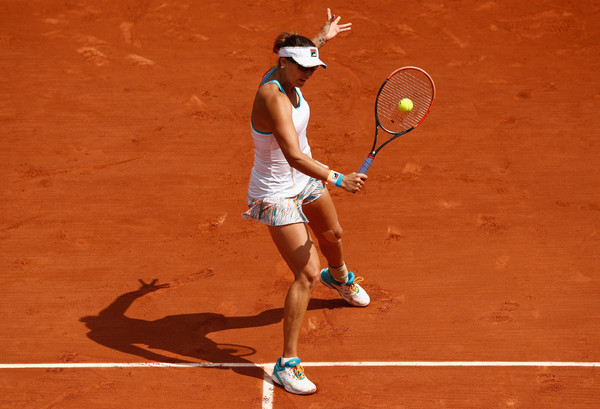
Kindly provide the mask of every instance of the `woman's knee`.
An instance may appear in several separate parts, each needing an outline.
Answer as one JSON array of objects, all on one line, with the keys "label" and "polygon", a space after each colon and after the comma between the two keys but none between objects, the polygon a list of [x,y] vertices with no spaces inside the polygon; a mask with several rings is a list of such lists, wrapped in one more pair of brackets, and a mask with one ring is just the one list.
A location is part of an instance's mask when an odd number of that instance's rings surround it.
[{"label": "woman's knee", "polygon": [[322,239],[323,239],[328,243],[336,244],[340,242],[342,237],[343,233],[342,227],[338,224],[337,225],[328,230],[324,231],[322,234]]},{"label": "woman's knee", "polygon": [[307,268],[303,269],[300,273],[296,275],[296,280],[301,282],[312,290],[320,280],[320,271],[318,266],[314,266],[310,267],[307,266]]}]

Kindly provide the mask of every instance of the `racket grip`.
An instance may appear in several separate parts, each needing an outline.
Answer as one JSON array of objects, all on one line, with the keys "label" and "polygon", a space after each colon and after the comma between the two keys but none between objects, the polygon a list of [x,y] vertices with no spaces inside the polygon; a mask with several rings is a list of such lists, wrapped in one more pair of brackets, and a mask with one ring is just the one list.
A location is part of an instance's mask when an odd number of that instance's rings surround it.
[{"label": "racket grip", "polygon": [[366,173],[367,171],[371,165],[374,159],[374,157],[370,155],[368,155],[366,159],[365,159],[358,172],[359,173],[367,174]]}]

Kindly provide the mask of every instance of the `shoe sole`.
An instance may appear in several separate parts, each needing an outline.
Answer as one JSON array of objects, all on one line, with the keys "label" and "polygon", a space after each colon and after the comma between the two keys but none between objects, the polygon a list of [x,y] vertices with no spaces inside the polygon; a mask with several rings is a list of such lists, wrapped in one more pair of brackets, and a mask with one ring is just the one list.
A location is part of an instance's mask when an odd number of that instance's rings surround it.
[{"label": "shoe sole", "polygon": [[325,285],[337,291],[341,298],[345,301],[352,306],[357,307],[365,307],[369,305],[370,301],[366,304],[357,304],[352,302],[344,297],[343,295],[334,285],[330,284],[322,279],[321,278],[321,282]]},{"label": "shoe sole", "polygon": [[317,389],[316,388],[313,390],[305,392],[294,392],[287,389],[283,384],[279,382],[275,376],[272,376],[271,378],[274,384],[280,387],[284,388],[285,391],[292,394],[299,395],[308,395],[316,393]]}]

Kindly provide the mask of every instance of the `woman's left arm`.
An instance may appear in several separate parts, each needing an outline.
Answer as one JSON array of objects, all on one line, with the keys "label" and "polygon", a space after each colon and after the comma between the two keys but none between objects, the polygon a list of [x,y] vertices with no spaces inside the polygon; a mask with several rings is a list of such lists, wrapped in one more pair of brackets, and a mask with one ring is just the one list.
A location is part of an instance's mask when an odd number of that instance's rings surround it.
[{"label": "woman's left arm", "polygon": [[327,11],[328,19],[323,26],[320,32],[313,38],[313,42],[315,43],[318,48],[320,48],[324,45],[330,40],[334,38],[338,33],[351,30],[352,23],[338,24],[342,17],[333,15],[328,7]]}]

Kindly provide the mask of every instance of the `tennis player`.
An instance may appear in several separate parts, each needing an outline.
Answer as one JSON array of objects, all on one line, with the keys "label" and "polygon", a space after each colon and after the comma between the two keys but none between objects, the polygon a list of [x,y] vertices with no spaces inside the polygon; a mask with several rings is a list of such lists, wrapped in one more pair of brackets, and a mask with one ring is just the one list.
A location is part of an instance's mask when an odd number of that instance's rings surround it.
[{"label": "tennis player", "polygon": [[[254,161],[248,189],[248,210],[242,215],[246,218],[257,220],[267,225],[273,241],[294,275],[294,280],[287,293],[284,309],[284,336],[283,355],[277,360],[271,379],[290,393],[309,394],[316,392],[316,387],[305,375],[298,354],[298,337],[314,286],[319,281],[336,290],[350,305],[365,307],[371,302],[369,296],[358,283],[362,278],[357,278],[346,268],[342,248],[342,230],[326,183],[349,192],[360,191],[368,175],[353,172],[345,175],[330,169],[312,158],[306,132],[310,111],[301,89],[319,67],[328,68],[320,58],[318,49],[341,32],[351,30],[351,23],[339,24],[340,19],[328,11],[328,19],[322,29],[313,40],[295,33],[283,33],[275,41],[273,49],[278,55],[278,64],[264,75],[254,100],[251,118],[251,129],[254,145]],[[328,268],[321,270],[318,253],[309,233],[308,226],[318,241],[320,250],[328,261]]]}]

